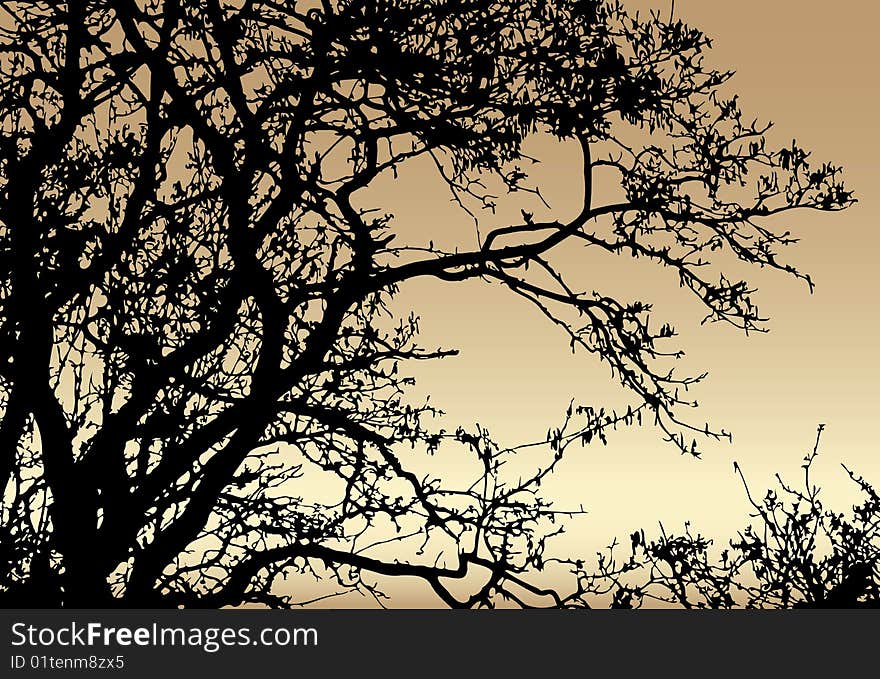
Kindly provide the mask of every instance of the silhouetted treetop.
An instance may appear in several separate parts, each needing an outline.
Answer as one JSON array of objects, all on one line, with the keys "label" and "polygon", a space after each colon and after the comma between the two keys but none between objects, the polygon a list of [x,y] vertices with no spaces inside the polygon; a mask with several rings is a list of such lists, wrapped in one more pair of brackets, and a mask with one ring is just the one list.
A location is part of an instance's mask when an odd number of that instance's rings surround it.
[{"label": "silhouetted treetop", "polygon": [[[361,573],[421,577],[448,605],[492,605],[518,587],[564,601],[528,580],[545,563],[544,546],[562,516],[538,492],[571,443],[587,443],[611,426],[645,419],[683,451],[698,454],[691,434],[724,435],[689,423],[679,412],[695,404],[687,391],[698,379],[673,372],[672,325],[652,321],[650,304],[579,287],[559,270],[557,253],[569,244],[667,266],[715,319],[749,330],[762,329],[751,286],[725,270],[765,266],[807,278],[779,257],[792,234],[777,229],[781,217],[798,209],[839,210],[854,202],[837,166],[815,162],[797,143],[776,149],[766,140],[768,126],[749,121],[728,89],[729,74],[704,65],[709,39],[686,23],[600,1],[417,1],[145,0],[44,2],[0,2],[0,478],[6,486],[0,516],[9,553],[5,590],[42,591],[49,605],[222,605],[248,602],[288,606],[296,597],[278,594],[276,579],[307,573],[381,600],[381,594]],[[505,449],[480,428],[444,430],[431,423],[436,408],[408,399],[406,365],[455,353],[419,347],[416,315],[392,316],[390,301],[403,283],[418,277],[486,280],[524,298],[560,329],[572,347],[599,356],[636,400],[625,413],[573,406],[542,446]],[[372,188],[418,159],[430,160],[464,215],[476,221],[476,241],[444,250],[427,227],[411,242]],[[584,198],[575,216],[556,214],[529,179],[523,142],[538,132],[579,147]],[[453,446],[473,462],[473,482],[456,487],[435,460]],[[476,570],[488,577],[470,596],[457,599],[443,580],[470,578]],[[521,206],[522,220],[490,225],[486,218],[509,205]],[[506,470],[527,455],[542,455],[532,475],[508,475]],[[330,496],[313,494],[319,479]]]}]

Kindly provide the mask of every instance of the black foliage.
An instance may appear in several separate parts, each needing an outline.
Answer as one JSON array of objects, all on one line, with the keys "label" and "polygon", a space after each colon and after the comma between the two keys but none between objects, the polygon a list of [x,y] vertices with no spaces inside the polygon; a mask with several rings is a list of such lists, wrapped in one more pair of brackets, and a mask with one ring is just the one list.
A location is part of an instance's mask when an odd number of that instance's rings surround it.
[{"label": "black foliage", "polygon": [[[682,451],[697,455],[697,435],[726,436],[683,418],[694,379],[671,371],[673,327],[652,321],[650,305],[575,287],[554,265],[555,254],[568,243],[669,267],[705,307],[708,318],[752,331],[763,327],[749,284],[721,270],[766,266],[809,280],[779,257],[791,234],[776,227],[793,209],[839,210],[854,202],[836,166],[814,162],[799,145],[771,149],[764,125],[749,120],[726,90],[729,74],[704,65],[707,36],[677,20],[631,13],[615,2],[596,0],[326,0],[312,3],[277,0],[73,0],[0,2],[0,452],[2,564],[0,586],[7,601],[53,606],[218,606],[250,603],[285,607],[302,601],[282,580],[301,574],[383,601],[374,575],[420,577],[450,606],[528,605],[528,596],[559,605],[586,604],[581,584],[574,594],[541,588],[533,578],[548,566],[547,544],[564,518],[539,492],[572,443],[588,443],[619,423],[649,422]],[[572,345],[604,360],[636,401],[625,413],[574,407],[542,445],[500,448],[482,428],[441,430],[432,423],[436,409],[407,399],[406,365],[455,353],[417,345],[417,316],[392,317],[390,302],[404,282],[419,277],[493,282],[526,299],[561,328]],[[456,202],[479,220],[502,202],[541,195],[528,181],[523,141],[536,132],[581,145],[585,200],[571,220],[540,219],[523,209],[523,221],[482,232],[479,247],[443,251],[426,232],[423,244],[401,242],[393,219],[367,189],[418,157],[432,159]],[[445,458],[466,454],[474,474],[466,483],[447,479]],[[593,184],[601,174],[621,188],[620,202],[597,205]],[[449,583],[480,580],[464,598]],[[685,537],[682,549],[698,555],[702,544]],[[617,594],[619,604],[645,594]]]}]

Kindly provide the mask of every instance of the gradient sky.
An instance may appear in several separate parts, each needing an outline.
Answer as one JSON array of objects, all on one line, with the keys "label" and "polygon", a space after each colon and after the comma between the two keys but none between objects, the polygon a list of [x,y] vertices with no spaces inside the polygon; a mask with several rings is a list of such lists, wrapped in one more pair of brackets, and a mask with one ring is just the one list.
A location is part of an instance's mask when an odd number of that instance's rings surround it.
[{"label": "gradient sky", "polygon": [[[650,427],[613,434],[607,447],[576,449],[549,491],[568,507],[582,505],[590,512],[566,538],[572,548],[590,554],[613,537],[642,526],[654,533],[658,521],[675,530],[688,518],[706,535],[725,538],[746,522],[748,506],[731,462],[739,461],[754,491],[761,495],[777,471],[795,481],[819,423],[828,425],[813,478],[825,488],[827,498],[844,510],[852,497],[851,485],[839,465],[842,461],[876,483],[880,483],[880,465],[873,425],[878,412],[879,363],[873,351],[878,339],[877,300],[880,272],[877,263],[878,167],[876,33],[880,11],[875,3],[847,0],[830,5],[789,0],[728,2],[677,0],[674,13],[717,39],[708,59],[711,65],[738,71],[731,88],[740,94],[744,111],[776,124],[770,140],[786,145],[794,136],[819,159],[841,163],[860,203],[845,213],[796,214],[783,225],[803,240],[788,250],[787,260],[811,274],[818,287],[812,296],[804,284],[777,273],[756,272],[748,278],[761,289],[757,298],[764,313],[772,317],[770,334],[746,337],[731,327],[699,326],[702,311],[667,272],[631,267],[620,260],[604,265],[571,259],[574,274],[587,285],[629,296],[643,294],[656,303],[656,315],[675,322],[688,355],[683,365],[711,373],[695,394],[702,407],[690,418],[700,425],[707,420],[734,433],[733,443],[706,444],[702,461],[680,456]],[[542,438],[571,401],[599,405],[622,401],[606,371],[587,355],[571,356],[564,338],[527,305],[501,290],[480,283],[454,284],[416,280],[405,287],[402,298],[422,315],[423,344],[460,347],[461,357],[418,367],[419,389],[448,412],[451,421],[480,422],[507,445]],[[472,238],[473,226],[455,210],[427,167],[400,175],[391,206],[402,229],[413,223],[440,239]],[[534,176],[541,179],[554,211],[570,215],[580,199],[580,156],[575,148],[536,138],[529,149],[543,161]],[[669,3],[627,2],[627,6],[663,6],[668,13]]]}]

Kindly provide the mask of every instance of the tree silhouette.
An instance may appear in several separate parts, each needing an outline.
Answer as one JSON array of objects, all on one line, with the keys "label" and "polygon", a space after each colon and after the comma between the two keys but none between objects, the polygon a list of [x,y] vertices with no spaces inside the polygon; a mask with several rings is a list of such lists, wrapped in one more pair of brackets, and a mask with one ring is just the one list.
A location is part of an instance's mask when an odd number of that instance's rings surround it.
[{"label": "tree silhouette", "polygon": [[[383,600],[369,574],[419,577],[449,606],[489,606],[536,597],[561,606],[583,598],[536,584],[547,564],[546,545],[563,517],[539,491],[570,445],[588,442],[619,423],[648,421],[682,451],[697,454],[695,435],[726,436],[683,418],[694,379],[671,372],[673,328],[652,322],[650,305],[577,288],[554,263],[567,244],[666,266],[706,307],[708,319],[760,331],[762,320],[747,283],[723,272],[754,264],[810,280],[778,258],[791,234],[775,229],[781,215],[800,209],[839,210],[854,202],[835,165],[813,163],[799,145],[771,149],[764,125],[749,121],[726,91],[730,74],[704,66],[707,36],[677,20],[629,13],[616,3],[596,0],[327,0],[311,3],[276,0],[140,0],[52,2],[0,2],[0,204],[2,360],[0,366],[3,590],[6,601],[49,606],[219,606],[246,603],[286,606],[298,601],[278,585],[288,574],[307,574]],[[573,348],[597,355],[639,402],[623,413],[574,406],[543,447],[499,448],[482,428],[443,430],[432,424],[433,406],[408,400],[406,365],[455,353],[417,345],[417,316],[392,317],[389,304],[403,283],[421,276],[453,282],[481,278],[527,300],[562,330]],[[431,160],[457,203],[477,221],[478,243],[446,251],[425,231],[420,242],[404,242],[392,217],[369,189],[419,157]],[[541,217],[524,207],[520,221],[486,228],[486,217],[508,201],[542,196],[529,182],[523,140],[538,131],[580,145],[584,193],[578,215]],[[474,476],[463,482],[445,478],[442,455],[467,454]],[[615,185],[615,199],[600,201],[598,186]],[[452,584],[477,582],[464,596]],[[529,472],[507,473],[526,459]]]}]

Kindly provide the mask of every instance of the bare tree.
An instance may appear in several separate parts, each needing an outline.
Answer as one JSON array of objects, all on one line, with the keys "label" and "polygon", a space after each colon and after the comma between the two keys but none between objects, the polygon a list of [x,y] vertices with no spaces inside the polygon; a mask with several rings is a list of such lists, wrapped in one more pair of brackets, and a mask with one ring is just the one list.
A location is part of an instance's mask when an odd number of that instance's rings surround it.
[{"label": "bare tree", "polygon": [[[526,605],[530,596],[555,605],[579,602],[581,594],[544,589],[532,577],[545,567],[545,545],[563,517],[539,492],[571,443],[588,442],[612,426],[636,420],[654,424],[682,451],[697,454],[695,435],[725,436],[683,418],[695,379],[671,372],[673,328],[650,319],[650,305],[577,288],[554,263],[566,243],[667,266],[707,309],[707,319],[759,331],[763,322],[747,283],[721,270],[767,266],[810,281],[778,257],[793,237],[777,228],[781,217],[800,209],[839,210],[854,202],[836,166],[812,162],[802,147],[770,148],[766,126],[749,120],[726,91],[730,75],[704,66],[707,36],[677,20],[635,15],[614,2],[595,0],[327,0],[311,3],[274,0],[0,1],[0,306],[0,366],[3,589],[7,600],[50,606],[155,606],[292,605],[298,598],[277,585],[287,574],[306,573],[383,600],[369,574],[420,577],[450,606],[490,606],[502,600]],[[492,282],[529,301],[579,349],[599,357],[638,401],[624,414],[573,407],[543,447],[499,448],[482,429],[441,430],[432,424],[433,407],[407,399],[406,365],[455,353],[418,346],[416,316],[389,317],[389,302],[404,282],[420,277]],[[480,224],[478,245],[446,251],[425,231],[422,242],[407,242],[369,188],[416,158],[430,158],[457,203]],[[578,215],[540,219],[524,208],[521,222],[486,229],[485,216],[503,202],[542,195],[529,181],[523,141],[537,131],[580,145],[584,197]],[[473,478],[453,484],[435,459],[461,450],[473,460]],[[596,198],[598,184],[617,186],[618,199],[605,203]],[[464,598],[451,584],[456,580],[477,583]],[[506,473],[525,459],[528,473]],[[322,483],[332,497],[309,494]]]}]

